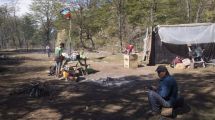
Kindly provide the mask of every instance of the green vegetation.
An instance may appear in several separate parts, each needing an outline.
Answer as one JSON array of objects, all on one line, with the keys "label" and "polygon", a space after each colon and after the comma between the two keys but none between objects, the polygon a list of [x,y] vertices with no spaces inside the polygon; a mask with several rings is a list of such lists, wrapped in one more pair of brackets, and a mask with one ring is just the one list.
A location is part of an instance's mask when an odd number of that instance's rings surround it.
[{"label": "green vegetation", "polygon": [[38,47],[43,47],[47,44],[51,44],[54,48],[58,29],[59,30],[66,29],[67,33],[71,38],[67,40],[68,44],[71,44],[73,48],[81,48],[81,47],[92,50],[106,47],[110,45],[119,47],[117,48],[121,51],[126,42],[130,42],[134,44],[141,50],[142,39],[147,28],[160,24],[179,24],[192,23],[215,22],[215,0],[76,0],[76,5],[68,4],[71,11],[71,19],[69,20],[64,18],[60,13],[61,9],[66,7],[62,0],[33,0],[31,7],[32,13],[21,17],[18,17],[14,8],[16,6],[0,6],[0,49],[16,48],[26,48],[26,49]]}]

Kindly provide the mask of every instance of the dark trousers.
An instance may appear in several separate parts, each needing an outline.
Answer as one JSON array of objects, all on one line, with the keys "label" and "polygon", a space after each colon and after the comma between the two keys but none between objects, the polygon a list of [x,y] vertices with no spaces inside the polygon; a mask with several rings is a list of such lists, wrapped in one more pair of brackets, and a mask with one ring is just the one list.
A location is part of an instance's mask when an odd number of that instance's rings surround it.
[{"label": "dark trousers", "polygon": [[161,108],[164,107],[170,107],[172,106],[157,93],[155,91],[149,90],[148,95],[149,104],[152,110],[153,111],[157,113],[160,113],[161,112]]},{"label": "dark trousers", "polygon": [[49,51],[48,53],[48,57],[50,57],[51,53]]},{"label": "dark trousers", "polygon": [[47,52],[48,56],[49,58],[51,54],[51,50],[50,50],[45,51]]}]

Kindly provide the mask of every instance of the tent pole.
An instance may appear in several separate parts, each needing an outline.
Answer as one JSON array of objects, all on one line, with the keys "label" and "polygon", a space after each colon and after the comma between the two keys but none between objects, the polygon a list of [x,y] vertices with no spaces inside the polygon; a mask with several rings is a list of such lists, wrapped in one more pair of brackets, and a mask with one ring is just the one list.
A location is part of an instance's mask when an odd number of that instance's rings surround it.
[{"label": "tent pole", "polygon": [[147,65],[152,66],[156,65],[155,64],[155,43],[156,37],[155,39],[156,31],[155,33],[154,28],[152,25],[151,36],[151,50],[149,60],[149,64]]}]

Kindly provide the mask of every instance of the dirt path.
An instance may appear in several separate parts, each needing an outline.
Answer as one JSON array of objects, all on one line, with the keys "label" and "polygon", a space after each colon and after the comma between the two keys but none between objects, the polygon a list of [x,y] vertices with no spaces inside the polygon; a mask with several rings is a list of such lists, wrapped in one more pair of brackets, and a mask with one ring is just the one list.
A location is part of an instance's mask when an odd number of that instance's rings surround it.
[{"label": "dirt path", "polygon": [[[73,81],[66,82],[62,80],[59,80],[52,76],[48,76],[47,73],[48,67],[53,64],[52,59],[47,58],[47,55],[37,53],[27,54],[5,53],[9,55],[9,58],[2,58],[0,61],[0,119],[63,119],[86,120],[135,120],[139,119],[141,120],[148,119],[157,120],[161,116],[146,116],[145,111],[149,110],[146,91],[146,85],[148,81],[155,85],[157,77],[154,71],[156,66],[149,67],[149,66],[142,67],[135,69],[123,69],[122,59],[118,55],[112,56],[107,56],[103,59],[95,59],[95,54],[89,54],[89,57],[93,56],[93,58],[88,61],[91,67],[99,72],[86,76],[86,80],[96,80],[109,77],[132,81],[128,84],[125,84],[119,87],[112,87],[102,86],[93,82],[84,81],[77,83]],[[179,115],[174,119],[189,120],[211,120],[215,119],[215,101],[214,103],[215,95],[215,89],[214,82],[215,74],[213,66],[205,69],[183,70],[176,70],[169,68],[171,72],[178,81],[182,95],[184,96],[189,108],[187,112]],[[40,81],[48,83],[52,88],[53,96],[49,97],[33,98],[25,94],[17,94],[9,95],[16,88],[22,85],[30,82],[31,81]],[[96,53],[97,57],[102,57],[97,54]]]}]

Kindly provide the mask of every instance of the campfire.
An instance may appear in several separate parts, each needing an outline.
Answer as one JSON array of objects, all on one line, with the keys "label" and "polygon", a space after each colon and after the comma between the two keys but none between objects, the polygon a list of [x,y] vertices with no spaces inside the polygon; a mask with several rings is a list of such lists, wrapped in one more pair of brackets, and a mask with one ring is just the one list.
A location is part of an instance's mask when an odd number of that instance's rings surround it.
[{"label": "campfire", "polygon": [[10,93],[10,95],[18,95],[23,94],[28,95],[28,96],[37,98],[38,97],[50,96],[51,95],[51,91],[52,91],[50,87],[47,83],[43,83],[38,81],[36,82],[32,82],[25,84],[24,84],[20,86]]}]

